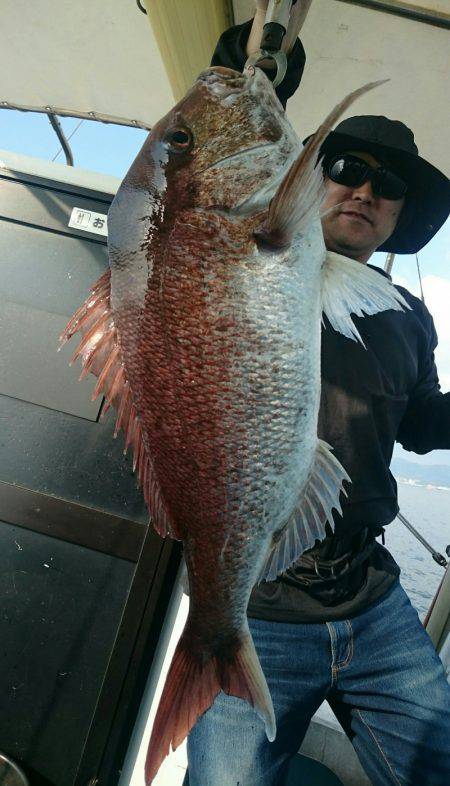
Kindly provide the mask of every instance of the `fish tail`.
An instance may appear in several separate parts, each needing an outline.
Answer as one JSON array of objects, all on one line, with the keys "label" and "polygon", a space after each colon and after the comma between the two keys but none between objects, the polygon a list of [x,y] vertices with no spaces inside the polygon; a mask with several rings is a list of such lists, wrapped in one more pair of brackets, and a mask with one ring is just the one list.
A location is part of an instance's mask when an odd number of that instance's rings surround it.
[{"label": "fish tail", "polygon": [[209,708],[220,690],[215,664],[212,658],[204,662],[197,656],[188,651],[184,633],[176,648],[165,683],[154,722],[145,764],[145,784],[149,786],[156,775],[162,762],[169,753],[171,746],[174,751],[187,735],[199,716]]},{"label": "fish tail", "polygon": [[188,650],[188,638],[184,633],[176,648],[156,714],[145,765],[145,784],[150,786],[171,747],[174,751],[185,738],[198,719],[213,703],[221,689],[227,694],[246,699],[264,721],[268,738],[272,742],[276,733],[274,712],[269,690],[248,628],[232,642],[228,642],[224,652],[207,657],[202,653],[193,653],[192,644]]},{"label": "fish tail", "polygon": [[276,721],[272,701],[269,690],[248,626],[237,639],[238,645],[232,657],[217,658],[217,667],[220,677],[221,689],[227,694],[247,700],[264,723],[267,737],[271,743],[276,737]]}]

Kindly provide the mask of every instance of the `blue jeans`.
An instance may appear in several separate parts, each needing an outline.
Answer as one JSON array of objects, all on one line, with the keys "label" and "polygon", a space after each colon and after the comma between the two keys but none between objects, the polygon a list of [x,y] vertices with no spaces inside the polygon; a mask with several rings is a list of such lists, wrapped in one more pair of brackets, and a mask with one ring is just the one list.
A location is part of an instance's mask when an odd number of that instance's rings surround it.
[{"label": "blue jeans", "polygon": [[277,722],[277,735],[273,744],[267,741],[263,724],[246,701],[220,693],[213,705],[197,722],[188,740],[189,782],[192,786],[282,786],[292,757],[298,751],[312,716],[326,698],[352,741],[364,769],[374,785],[447,786],[450,782],[450,687],[445,678],[443,667],[404,590],[397,582],[383,598],[354,618],[336,622],[312,624],[290,624],[249,619],[250,628],[272,696]]}]

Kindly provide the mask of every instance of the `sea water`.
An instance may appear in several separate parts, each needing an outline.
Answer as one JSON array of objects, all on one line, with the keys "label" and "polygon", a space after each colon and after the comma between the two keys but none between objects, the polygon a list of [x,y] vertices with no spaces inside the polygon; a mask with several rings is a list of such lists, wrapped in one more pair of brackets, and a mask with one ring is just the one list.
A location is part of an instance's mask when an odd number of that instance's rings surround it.
[{"label": "sea water", "polygon": [[[418,612],[421,619],[425,617],[443,576],[445,570],[435,562],[430,554],[398,518],[385,528],[385,545],[395,558],[401,569],[400,581]],[[397,480],[400,511],[431,546],[448,559],[445,550],[450,543],[450,488],[440,488],[432,486],[420,485],[412,481]]]}]

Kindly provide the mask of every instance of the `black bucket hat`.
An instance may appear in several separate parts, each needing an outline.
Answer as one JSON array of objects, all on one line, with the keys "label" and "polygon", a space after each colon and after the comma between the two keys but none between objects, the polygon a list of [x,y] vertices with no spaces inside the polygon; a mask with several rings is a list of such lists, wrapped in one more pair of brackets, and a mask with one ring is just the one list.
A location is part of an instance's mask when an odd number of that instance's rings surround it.
[{"label": "black bucket hat", "polygon": [[390,166],[407,184],[408,188],[405,205],[396,228],[392,235],[376,250],[402,254],[415,253],[425,246],[445,222],[450,212],[450,183],[447,177],[432,165],[419,156],[413,133],[406,125],[399,121],[394,121],[382,116],[371,116],[367,115],[348,118],[341,122],[326,138],[321,148],[320,155],[328,156],[350,151],[358,151],[370,153]]}]

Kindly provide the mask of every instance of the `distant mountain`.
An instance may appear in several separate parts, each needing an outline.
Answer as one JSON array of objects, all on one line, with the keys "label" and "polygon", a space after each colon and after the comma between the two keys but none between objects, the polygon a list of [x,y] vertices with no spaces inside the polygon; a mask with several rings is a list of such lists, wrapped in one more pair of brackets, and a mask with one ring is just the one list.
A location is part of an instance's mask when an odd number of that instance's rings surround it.
[{"label": "distant mountain", "polygon": [[391,470],[396,478],[400,477],[415,480],[422,484],[428,484],[438,486],[443,486],[450,487],[450,466],[440,465],[422,465],[404,460],[400,458],[393,458],[391,465]]}]

